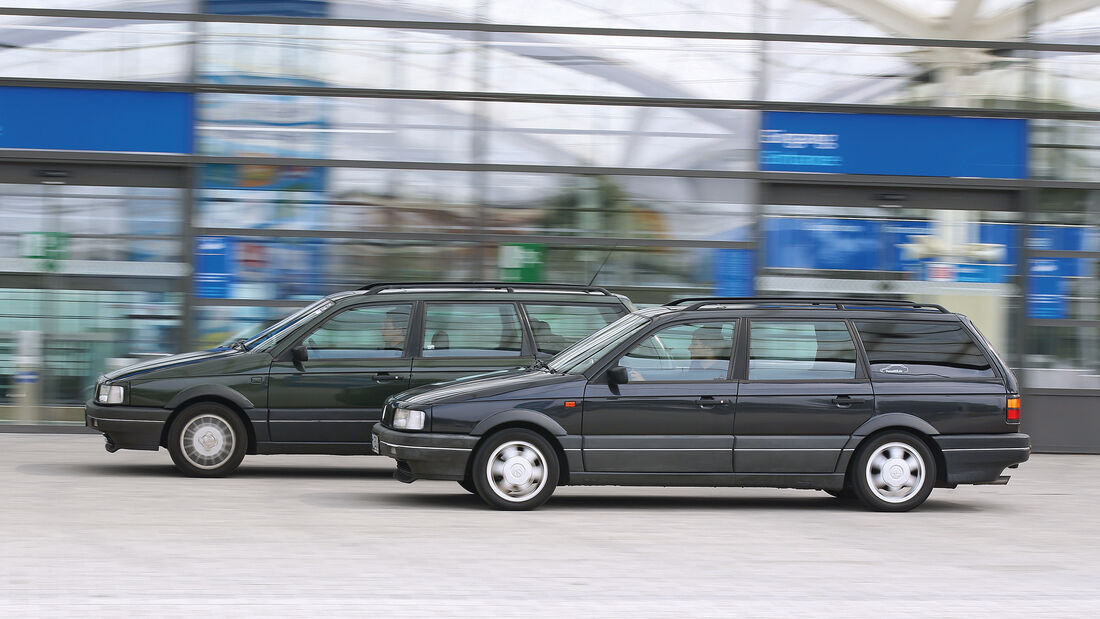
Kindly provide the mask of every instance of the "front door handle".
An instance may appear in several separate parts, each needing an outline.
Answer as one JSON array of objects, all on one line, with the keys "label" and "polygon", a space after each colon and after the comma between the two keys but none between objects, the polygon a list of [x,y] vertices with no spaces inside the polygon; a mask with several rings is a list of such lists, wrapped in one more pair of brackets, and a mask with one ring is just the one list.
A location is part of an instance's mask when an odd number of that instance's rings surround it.
[{"label": "front door handle", "polygon": [[373,375],[373,380],[377,382],[384,382],[402,380],[405,378],[401,375],[382,372]]},{"label": "front door handle", "polygon": [[720,399],[716,399],[712,396],[703,396],[694,402],[699,408],[708,409],[730,404],[730,400]]}]

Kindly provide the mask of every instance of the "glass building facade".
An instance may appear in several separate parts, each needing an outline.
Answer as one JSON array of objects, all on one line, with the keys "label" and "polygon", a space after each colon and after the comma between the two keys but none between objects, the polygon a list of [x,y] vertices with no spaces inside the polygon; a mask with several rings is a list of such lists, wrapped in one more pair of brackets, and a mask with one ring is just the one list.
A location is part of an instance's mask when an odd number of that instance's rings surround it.
[{"label": "glass building facade", "polygon": [[0,418],[17,419],[20,405],[33,399],[43,405],[37,419],[67,418],[61,409],[82,403],[98,373],[132,359],[215,345],[322,295],[376,281],[498,280],[596,283],[648,304],[699,294],[875,296],[938,302],[971,316],[1032,390],[1089,396],[1100,394],[1100,234],[1100,4],[1051,0],[745,0],[544,0],[61,0],[44,9],[32,2],[7,2],[0,20]]}]

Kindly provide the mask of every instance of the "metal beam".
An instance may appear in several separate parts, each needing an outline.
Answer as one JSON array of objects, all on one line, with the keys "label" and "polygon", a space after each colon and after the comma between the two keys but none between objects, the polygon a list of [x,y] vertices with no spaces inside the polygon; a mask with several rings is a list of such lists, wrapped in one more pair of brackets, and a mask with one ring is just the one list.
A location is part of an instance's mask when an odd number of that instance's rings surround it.
[{"label": "metal beam", "polygon": [[[1093,53],[1100,51],[1100,45],[1088,44],[1042,43],[996,39],[988,36],[981,39],[949,39],[933,35],[881,37],[743,32],[544,26],[486,23],[324,18],[227,15],[125,11],[108,11],[65,9],[32,9],[0,7],[0,15],[51,17],[74,17],[90,19],[120,19],[134,21],[148,21],[308,25],[432,31],[455,31],[606,36],[655,38],[822,43],[911,47],[942,47],[988,49],[1015,49]],[[839,7],[849,3],[844,0],[819,0]],[[905,24],[896,24],[891,20],[891,32]],[[983,34],[998,30],[978,29]],[[1089,0],[1076,0],[1083,4]]]}]

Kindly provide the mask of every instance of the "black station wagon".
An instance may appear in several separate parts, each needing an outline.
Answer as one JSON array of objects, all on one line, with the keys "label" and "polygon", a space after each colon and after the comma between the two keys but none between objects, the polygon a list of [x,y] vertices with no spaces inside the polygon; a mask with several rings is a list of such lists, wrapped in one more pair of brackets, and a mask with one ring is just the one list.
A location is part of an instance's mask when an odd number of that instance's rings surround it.
[{"label": "black station wagon", "polygon": [[379,452],[397,460],[396,478],[454,480],[498,509],[531,509],[547,501],[557,485],[757,486],[817,489],[839,496],[855,496],[871,510],[906,511],[924,502],[934,487],[1007,483],[1004,470],[1029,459],[1030,437],[1019,432],[1020,404],[1017,380],[970,320],[936,305],[874,299],[734,298],[691,298],[632,313],[553,358],[528,369],[407,391],[391,398],[373,432]]},{"label": "black station wagon", "polygon": [[370,429],[379,419],[387,397],[411,387],[531,364],[539,357],[548,358],[634,309],[628,299],[597,287],[542,284],[461,283],[389,283],[327,296],[246,340],[212,350],[172,356],[124,368],[101,377],[86,408],[86,425],[105,433],[107,450],[167,448],[178,470],[193,476],[223,476],[236,470],[246,453],[370,454]]}]

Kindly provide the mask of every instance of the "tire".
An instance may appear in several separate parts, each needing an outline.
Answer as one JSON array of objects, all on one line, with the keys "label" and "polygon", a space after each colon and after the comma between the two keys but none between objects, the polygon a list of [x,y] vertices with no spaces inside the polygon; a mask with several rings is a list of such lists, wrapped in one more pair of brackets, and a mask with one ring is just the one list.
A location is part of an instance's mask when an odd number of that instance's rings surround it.
[{"label": "tire", "polygon": [[247,446],[247,431],[238,413],[223,405],[210,402],[201,402],[188,407],[178,416],[170,427],[167,443],[168,450],[177,469],[186,475],[194,477],[224,477],[234,472],[243,460]]},{"label": "tire", "polygon": [[469,477],[457,482],[461,488],[468,492],[472,494],[477,494],[477,490],[475,486]]},{"label": "tire", "polygon": [[559,475],[559,464],[557,454],[552,445],[540,435],[530,430],[515,428],[503,430],[487,438],[476,451],[471,476],[478,496],[493,508],[504,510],[531,510],[546,502],[556,487]]},{"label": "tire", "polygon": [[898,512],[908,511],[922,504],[930,494],[935,484],[937,474],[935,457],[925,442],[908,432],[889,432],[864,441],[856,453],[848,484],[863,505],[875,511]]}]

